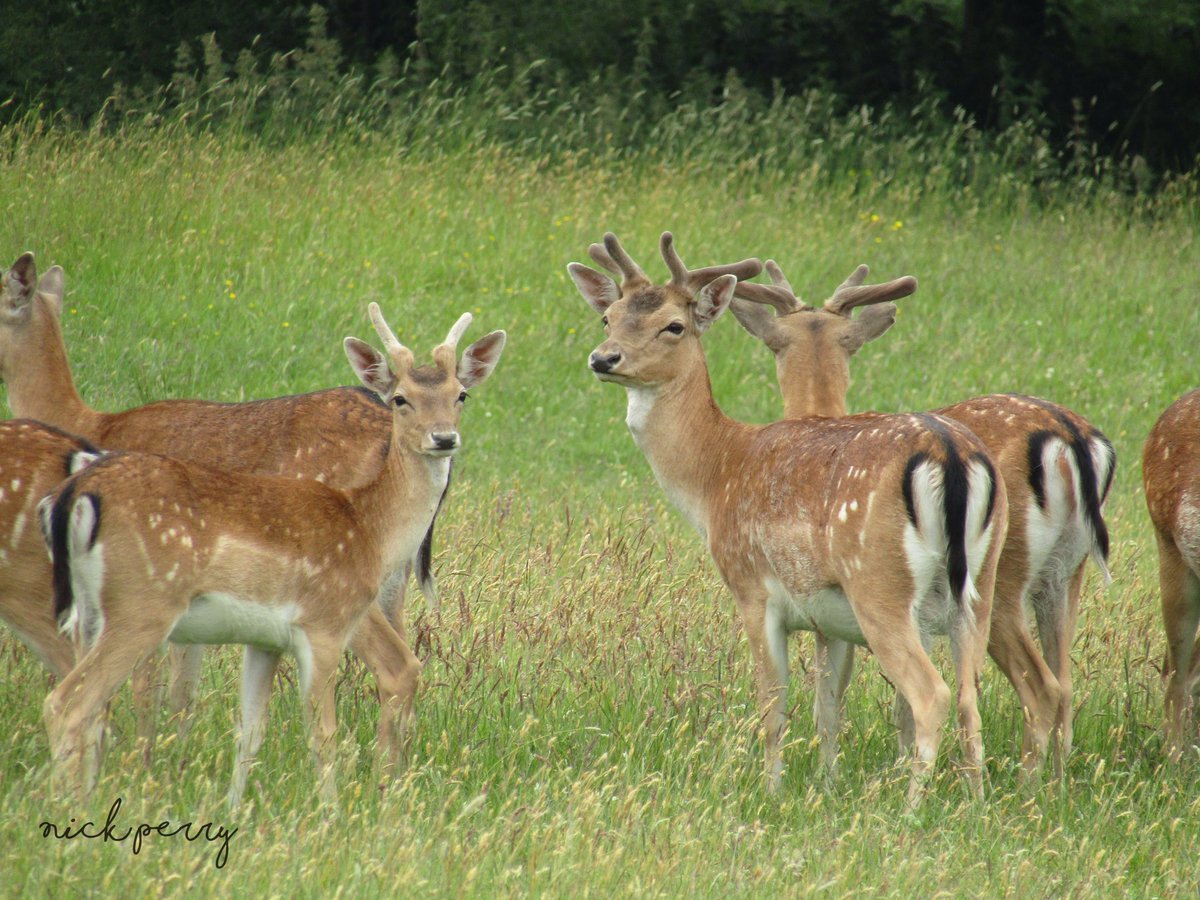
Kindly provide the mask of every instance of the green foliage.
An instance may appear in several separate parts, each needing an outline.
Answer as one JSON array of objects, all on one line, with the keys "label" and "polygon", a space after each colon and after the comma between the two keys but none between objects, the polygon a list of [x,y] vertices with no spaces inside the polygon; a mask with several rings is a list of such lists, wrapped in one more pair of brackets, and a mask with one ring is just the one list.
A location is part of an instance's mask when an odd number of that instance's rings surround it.
[{"label": "green foliage", "polygon": [[[826,93],[765,101],[729,80],[721,107],[679,108],[641,143],[584,152],[593,124],[581,110],[556,112],[566,146],[557,150],[507,85],[428,92],[395,133],[341,123],[301,134],[247,97],[228,104],[241,76],[203,85],[187,118],[122,116],[86,133],[31,115],[0,133],[6,177],[0,245],[67,268],[64,329],[79,389],[93,405],[112,410],[164,397],[255,398],[349,382],[342,336],[371,337],[364,306],[376,299],[407,344],[428,349],[465,308],[476,312],[477,334],[503,326],[511,337],[496,375],[476,392],[463,418],[464,447],[436,541],[444,608],[436,617],[411,600],[409,636],[425,667],[409,772],[380,792],[368,762],[377,713],[369,676],[348,661],[340,683],[341,799],[332,810],[317,807],[292,668],[281,676],[247,811],[234,818],[220,804],[232,764],[238,652],[219,649],[207,658],[196,726],[185,745],[165,735],[148,770],[137,757],[127,694],[114,703],[116,730],[95,801],[73,806],[46,795],[45,673],[7,630],[0,631],[0,856],[5,890],[30,896],[86,893],[336,895],[762,896],[767,893],[1191,896],[1200,841],[1196,764],[1165,767],[1159,737],[1161,636],[1152,538],[1140,495],[1139,446],[1160,410],[1196,383],[1199,210],[1194,182],[1180,177],[1150,196],[1063,166],[1031,122],[995,143],[962,118],[948,132],[931,107],[914,118],[862,109],[839,119]],[[1075,657],[1079,713],[1068,781],[1022,798],[1015,783],[1021,719],[1012,690],[990,664],[981,695],[989,780],[986,803],[971,802],[954,773],[950,732],[929,801],[906,816],[887,686],[865,657],[850,689],[841,778],[822,783],[811,722],[810,640],[796,636],[793,722],[782,796],[763,792],[749,655],[729,598],[698,539],[668,506],[625,427],[622,391],[591,379],[584,361],[603,333],[563,270],[610,228],[657,278],[656,236],[667,227],[692,265],[774,255],[806,299],[820,300],[861,261],[880,279],[911,272],[921,280],[891,332],[855,357],[853,409],[925,409],[986,391],[1027,390],[1073,407],[1107,431],[1120,454],[1110,518],[1115,582],[1108,590],[1089,572]],[[770,355],[727,320],[704,336],[715,393],[728,413],[750,422],[776,419],[780,410]],[[122,796],[120,823],[210,821],[239,829],[219,870],[213,843],[149,837],[136,858],[127,844],[43,839],[39,822],[103,817]],[[255,84],[339,117],[354,104],[289,86],[301,71],[289,58]],[[366,105],[399,102],[345,82]]]}]

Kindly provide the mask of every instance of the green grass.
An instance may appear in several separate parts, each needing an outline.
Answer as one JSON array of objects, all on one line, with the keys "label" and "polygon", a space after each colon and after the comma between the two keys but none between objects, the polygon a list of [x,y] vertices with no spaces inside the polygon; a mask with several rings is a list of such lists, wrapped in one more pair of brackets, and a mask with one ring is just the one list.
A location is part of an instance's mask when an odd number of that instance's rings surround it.
[{"label": "green grass", "polygon": [[[1200,837],[1200,778],[1194,765],[1165,768],[1159,731],[1161,638],[1153,548],[1140,491],[1139,446],[1159,412],[1198,382],[1200,206],[1168,195],[1132,202],[1100,191],[1078,199],[1002,184],[989,191],[931,189],[917,180],[741,165],[718,149],[689,161],[532,159],[493,148],[414,157],[375,139],[274,147],[220,135],[79,136],[53,129],[6,143],[0,245],[11,259],[27,248],[68,271],[65,331],[80,392],[98,408],[116,409],[162,397],[255,398],[350,382],[341,337],[372,337],[364,307],[377,300],[402,340],[425,353],[464,309],[476,312],[475,335],[505,327],[511,339],[496,375],[476,392],[462,421],[465,445],[436,542],[445,609],[415,618],[409,632],[426,667],[409,772],[382,794],[368,773],[375,712],[370,678],[348,663],[339,695],[343,763],[338,806],[317,807],[291,668],[285,671],[247,809],[235,818],[221,806],[233,749],[238,651],[209,654],[196,727],[186,746],[165,737],[148,771],[133,754],[127,694],[114,707],[118,734],[91,804],[67,806],[46,794],[47,747],[39,713],[49,679],[6,630],[0,638],[0,870],[4,890],[31,896],[93,892],[303,895],[728,895],[799,894],[1177,895],[1194,893]],[[1114,582],[1106,591],[1092,571],[1074,654],[1079,714],[1068,780],[1026,799],[1015,787],[1020,721],[1013,692],[993,665],[986,668],[982,699],[988,767],[987,800],[975,803],[952,772],[951,740],[926,804],[906,816],[887,687],[872,660],[862,661],[850,690],[841,778],[824,786],[812,737],[807,637],[793,639],[795,709],[782,796],[764,792],[748,654],[729,598],[697,538],[668,506],[624,426],[624,393],[589,376],[584,361],[603,333],[564,271],[609,229],[658,277],[657,234],[667,228],[691,265],[774,256],[806,299],[819,302],[861,261],[881,279],[911,273],[921,280],[892,331],[856,358],[853,409],[920,409],[991,391],[1029,391],[1075,408],[1108,433],[1120,457],[1110,508]],[[779,415],[772,360],[730,318],[705,335],[716,398],[733,417],[766,422]],[[43,839],[39,822],[103,817],[120,796],[120,824],[208,821],[239,829],[219,870],[215,845],[149,836],[135,858],[128,844]]]}]

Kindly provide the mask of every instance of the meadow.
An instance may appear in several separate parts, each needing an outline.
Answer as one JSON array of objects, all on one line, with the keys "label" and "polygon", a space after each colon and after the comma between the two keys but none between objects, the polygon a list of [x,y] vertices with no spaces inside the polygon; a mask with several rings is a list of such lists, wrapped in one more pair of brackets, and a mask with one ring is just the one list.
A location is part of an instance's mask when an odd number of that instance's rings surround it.
[{"label": "meadow", "polygon": [[[1140,446],[1161,410],[1200,381],[1200,204],[1186,179],[1148,198],[1066,182],[1050,190],[1000,177],[983,184],[938,176],[936,161],[840,169],[816,147],[811,165],[779,165],[732,142],[709,151],[537,154],[486,141],[423,153],[365,134],[275,144],[216,129],[92,134],[28,123],[12,127],[0,146],[0,252],[6,265],[26,248],[68,272],[64,327],[78,388],[91,405],[110,411],[168,396],[238,400],[311,390],[352,381],[340,343],[348,333],[373,341],[365,304],[377,300],[402,341],[424,353],[466,309],[476,314],[468,339],[504,327],[510,340],[495,376],[475,393],[462,419],[463,446],[435,540],[444,607],[431,615],[412,586],[408,634],[425,667],[408,770],[384,790],[369,777],[376,708],[369,676],[347,659],[340,684],[341,798],[334,808],[318,806],[291,666],[285,667],[246,807],[233,815],[222,804],[232,761],[240,652],[230,647],[207,656],[197,723],[185,744],[165,728],[148,770],[135,753],[126,691],[113,709],[117,735],[91,802],[69,805],[46,793],[48,751],[40,710],[50,679],[8,630],[0,634],[0,892],[15,895],[514,896],[1006,895],[1188,895],[1200,881],[1200,759],[1167,766],[1160,737],[1162,635],[1153,543],[1141,493]],[[1021,718],[1013,690],[990,663],[982,687],[987,797],[975,802],[951,768],[956,743],[947,740],[928,799],[908,814],[890,711],[892,691],[864,655],[850,689],[840,778],[822,781],[811,718],[810,637],[793,637],[794,708],[781,795],[765,792],[749,656],[731,601],[698,538],[669,506],[624,425],[625,392],[595,381],[584,365],[603,330],[564,272],[610,229],[654,276],[663,277],[656,238],[668,228],[691,266],[755,256],[777,258],[806,301],[820,302],[862,261],[879,280],[912,273],[921,282],[890,333],[855,357],[852,409],[927,409],[981,393],[1022,390],[1075,408],[1107,433],[1118,451],[1117,480],[1106,512],[1113,538],[1111,587],[1089,569],[1076,647],[1076,739],[1065,780],[1025,796],[1016,783]],[[771,357],[728,316],[704,336],[715,396],[728,414],[746,421],[771,422],[781,413]],[[44,837],[40,822],[103,821],[120,797],[119,824],[210,822],[234,829],[221,866],[216,842],[149,835],[135,856],[130,843]]]}]

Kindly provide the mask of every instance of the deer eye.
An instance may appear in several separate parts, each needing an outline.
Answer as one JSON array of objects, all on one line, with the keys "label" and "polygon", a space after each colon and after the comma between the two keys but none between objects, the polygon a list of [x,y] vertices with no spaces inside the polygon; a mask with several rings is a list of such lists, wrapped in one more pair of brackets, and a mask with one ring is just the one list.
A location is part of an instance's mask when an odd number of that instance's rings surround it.
[{"label": "deer eye", "polygon": [[409,401],[402,395],[397,394],[393,397],[392,401],[395,407],[399,408],[409,404]]},{"label": "deer eye", "polygon": [[469,396],[468,392],[464,390],[460,394],[458,398],[458,403],[465,403]]},{"label": "deer eye", "polygon": [[608,327],[609,323],[609,321],[607,315],[606,315],[602,317],[602,324],[604,327]]},{"label": "deer eye", "polygon": [[673,322],[662,330],[675,335],[681,335],[684,331],[684,326],[678,322]]}]

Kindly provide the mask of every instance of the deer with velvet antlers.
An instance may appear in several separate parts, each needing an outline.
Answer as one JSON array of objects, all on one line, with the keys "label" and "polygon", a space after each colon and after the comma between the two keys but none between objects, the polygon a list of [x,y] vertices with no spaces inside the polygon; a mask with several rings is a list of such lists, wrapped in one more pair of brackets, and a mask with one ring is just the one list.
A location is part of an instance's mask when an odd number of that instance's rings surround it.
[{"label": "deer with velvet antlers", "polygon": [[412,352],[398,342],[374,303],[370,315],[388,355],[355,338],[345,339],[345,349],[358,378],[391,410],[391,439],[377,475],[361,486],[342,491],[312,480],[241,474],[150,454],[122,453],[100,459],[66,482],[41,508],[53,552],[55,612],[80,649],[82,660],[47,698],[44,711],[56,775],[72,787],[90,791],[96,776],[99,731],[104,705],[137,664],[164,642],[245,644],[241,731],[229,801],[236,806],[264,734],[264,716],[274,671],[283,652],[295,656],[306,703],[322,798],[334,796],[334,681],[341,652],[349,641],[376,673],[381,703],[378,750],[386,768],[397,764],[421,666],[402,638],[390,628],[367,628],[364,619],[379,612],[374,600],[387,573],[415,553],[432,520],[448,479],[450,458],[460,446],[458,424],[468,389],[486,380],[496,365],[506,340],[502,330],[474,342],[457,362],[455,345],[472,318],[465,313],[433,353],[434,364],[417,366]]},{"label": "deer with velvet antlers", "polygon": [[[1058,777],[1071,746],[1073,713],[1070,651],[1078,616],[1086,560],[1090,555],[1107,578],[1108,535],[1102,512],[1115,468],[1115,453],[1105,436],[1075,412],[1044,400],[1009,393],[974,398],[934,412],[968,427],[988,447],[1002,475],[1008,499],[1009,527],[998,564],[988,651],[1017,691],[1025,720],[1022,775],[1028,779],[1038,772],[1050,747]],[[846,417],[851,357],[867,342],[884,334],[896,320],[895,301],[916,291],[916,279],[906,277],[877,285],[864,283],[869,269],[860,265],[823,306],[813,308],[800,301],[780,268],[771,260],[765,264],[774,284],[739,283],[731,311],[745,329],[772,349],[786,417]],[[1026,616],[1031,605],[1037,621],[1042,653],[1032,639]],[[902,723],[909,715],[899,694],[896,712]]]},{"label": "deer with velvet antlers", "polygon": [[[33,253],[24,253],[0,280],[0,378],[5,382],[12,414],[57,426],[105,449],[159,453],[183,460],[254,474],[314,479],[342,489],[362,486],[378,474],[392,432],[391,414],[374,393],[361,387],[342,387],[245,403],[219,403],[191,400],[166,400],[116,413],[100,412],[86,405],[75,386],[68,360],[60,322],[65,288],[64,270],[54,265],[38,280]],[[67,643],[57,636],[47,582],[41,590],[21,595],[7,594],[0,604],[0,620],[21,624],[24,639],[43,648],[57,641],[56,658],[70,651]],[[433,609],[437,606],[436,584],[431,567],[432,526],[413,559],[400,561],[379,596],[388,621],[403,635],[404,589],[411,571],[416,569],[422,590]],[[174,647],[171,710],[182,713],[179,732],[185,733],[191,718],[186,714],[199,676],[202,646]],[[148,751],[156,730],[157,699],[152,683],[157,679],[152,667],[139,673],[134,693],[139,710],[138,731]],[[382,628],[383,617],[371,613],[369,627]]]},{"label": "deer with velvet antlers", "polygon": [[575,262],[567,270],[588,303],[603,319],[607,338],[590,354],[589,367],[598,379],[623,386],[628,394],[627,425],[665,492],[701,535],[736,603],[754,658],[769,788],[778,789],[783,771],[780,746],[787,719],[788,634],[799,629],[816,633],[820,659],[815,709],[823,762],[833,768],[852,644],[867,645],[914,713],[909,801],[918,800],[935,758],[952,695],[924,647],[935,634],[949,635],[957,677],[957,709],[966,773],[976,792],[981,791],[982,746],[976,684],[984,655],[997,560],[1008,520],[1003,483],[982,443],[959,424],[935,415],[859,415],[836,420],[809,417],[762,426],[743,425],[724,416],[714,400],[701,341],[702,333],[729,307],[738,281],[761,270],[758,260],[692,271],[681,262],[669,233],[662,234],[661,250],[672,276],[666,284],[654,285],[611,233],[590,251],[597,264],[620,276],[620,282]]},{"label": "deer with velvet antlers", "polygon": [[1144,446],[1142,461],[1144,493],[1157,540],[1162,614],[1168,643],[1164,668],[1166,729],[1169,756],[1178,761],[1195,743],[1194,694],[1200,672],[1200,655],[1197,651],[1197,629],[1200,624],[1200,389],[1179,398],[1159,417]]}]

